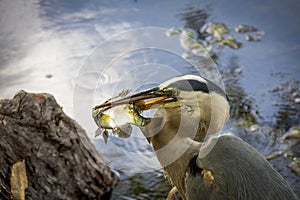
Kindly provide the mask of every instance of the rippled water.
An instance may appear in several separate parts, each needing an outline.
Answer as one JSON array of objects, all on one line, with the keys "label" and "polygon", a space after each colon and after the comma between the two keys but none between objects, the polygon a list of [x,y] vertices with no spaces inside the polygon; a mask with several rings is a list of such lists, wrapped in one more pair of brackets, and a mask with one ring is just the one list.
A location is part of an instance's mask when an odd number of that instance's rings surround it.
[{"label": "rippled water", "polygon": [[[121,180],[114,193],[114,199],[163,199],[170,188],[164,179],[158,162],[151,148],[137,129],[133,138],[123,139],[112,137],[106,145],[102,138],[93,138],[96,127],[91,116],[91,108],[125,89],[130,89],[132,93],[155,86],[163,81],[179,74],[201,72],[201,74],[222,84],[219,72],[221,73],[232,104],[231,119],[224,132],[230,131],[240,136],[254,146],[265,155],[273,154],[283,149],[293,149],[270,161],[292,185],[295,190],[300,191],[300,179],[295,162],[299,156],[299,141],[282,139],[294,127],[299,129],[300,95],[299,86],[300,68],[298,60],[300,56],[300,40],[299,15],[300,5],[296,0],[283,3],[282,1],[251,1],[247,2],[231,1],[226,3],[222,1],[165,1],[161,2],[145,1],[62,1],[55,0],[45,1],[32,0],[24,1],[19,0],[13,1],[5,0],[0,2],[0,95],[4,98],[10,98],[21,89],[34,92],[46,92],[54,94],[64,111],[75,118],[87,131],[96,146],[103,154],[110,166],[120,173]],[[214,59],[218,67],[210,60],[195,58],[187,60],[182,57],[187,52],[200,53],[190,49],[182,35],[167,36],[169,29],[190,30],[196,35],[202,26],[211,23],[225,23],[230,31],[229,35],[233,35],[243,46],[238,49],[232,49],[226,46],[214,48]],[[237,33],[233,30],[242,23],[256,27],[261,31],[260,35],[251,35],[262,39],[258,42],[249,42],[246,38],[247,34]],[[205,36],[198,34],[198,40]],[[202,66],[210,66],[209,70]]]}]

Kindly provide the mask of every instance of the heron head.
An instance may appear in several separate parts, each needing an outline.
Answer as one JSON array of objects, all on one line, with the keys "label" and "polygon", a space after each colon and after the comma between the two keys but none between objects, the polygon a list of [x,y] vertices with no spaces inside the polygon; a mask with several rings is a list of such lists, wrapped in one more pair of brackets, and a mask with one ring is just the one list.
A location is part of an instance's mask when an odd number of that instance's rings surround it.
[{"label": "heron head", "polygon": [[[171,112],[164,116],[169,118],[167,120],[175,119],[178,121],[171,121],[175,124],[180,122],[180,120],[184,119],[185,123],[181,123],[187,126],[189,121],[197,121],[197,127],[200,123],[200,128],[205,128],[205,132],[214,133],[218,131],[223,126],[227,119],[229,106],[227,101],[225,92],[221,88],[209,81],[201,77],[193,75],[185,75],[183,76],[175,77],[164,82],[158,86],[132,95],[128,95],[128,92],[124,92],[117,96],[110,99],[99,105],[94,107],[93,112],[93,117],[96,123],[103,131],[112,130],[112,132],[121,137],[129,137],[131,134],[131,125],[135,125],[142,128],[153,122],[154,124],[158,124],[157,121],[162,122],[161,117],[151,118],[153,117],[144,117],[143,112],[150,110],[169,111]],[[213,120],[212,119],[214,109],[218,112]],[[209,126],[213,127],[210,129],[207,127]],[[159,127],[155,125],[151,127]]]}]

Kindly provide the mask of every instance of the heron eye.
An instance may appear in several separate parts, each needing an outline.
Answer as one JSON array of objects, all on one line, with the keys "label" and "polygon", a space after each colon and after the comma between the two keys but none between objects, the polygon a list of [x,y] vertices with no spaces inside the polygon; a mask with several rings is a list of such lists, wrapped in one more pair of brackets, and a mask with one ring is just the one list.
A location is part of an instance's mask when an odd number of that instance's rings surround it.
[{"label": "heron eye", "polygon": [[174,98],[178,97],[179,93],[179,90],[175,88],[172,88],[171,92],[172,90],[172,94]]}]

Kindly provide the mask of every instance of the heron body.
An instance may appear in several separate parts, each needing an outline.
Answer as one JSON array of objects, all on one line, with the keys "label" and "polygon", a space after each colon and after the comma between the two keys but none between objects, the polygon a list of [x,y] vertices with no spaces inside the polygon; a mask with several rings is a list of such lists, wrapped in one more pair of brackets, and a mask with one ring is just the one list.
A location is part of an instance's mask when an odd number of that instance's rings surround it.
[{"label": "heron body", "polygon": [[[178,77],[164,83],[159,87],[175,90],[180,103],[176,106],[165,106],[164,109],[159,109],[153,117],[149,125],[142,130],[152,145],[160,162],[170,181],[177,189],[182,199],[193,200],[204,199],[219,200],[228,199],[242,200],[263,199],[298,199],[288,184],[263,156],[252,147],[240,139],[232,135],[225,135],[211,139],[207,142],[203,143],[204,137],[209,134],[217,133],[223,126],[227,120],[229,115],[229,105],[225,94],[222,89],[207,80],[194,76],[186,76],[184,77]],[[205,89],[210,88],[210,91]]]},{"label": "heron body", "polygon": [[[259,152],[251,146],[236,136],[227,134],[213,138],[201,145],[200,149],[191,160],[189,168],[190,172],[186,180],[186,195],[189,200],[201,199],[206,200],[221,200],[225,199],[240,200],[296,200],[298,198],[289,185],[284,179]],[[209,180],[200,173],[204,170],[209,170],[213,177],[213,182]]]},{"label": "heron body", "polygon": [[[186,200],[207,199],[211,200],[226,199],[246,200],[259,199],[284,199],[291,200],[298,199],[288,184],[280,175],[277,171],[273,169],[269,162],[252,147],[237,137],[230,135],[224,135],[219,137],[215,137],[205,142],[204,139],[206,135],[216,133],[221,129],[226,122],[229,116],[229,105],[225,92],[218,86],[210,81],[199,76],[191,75],[185,75],[170,79],[161,84],[157,87],[122,99],[118,99],[113,102],[106,102],[100,106],[96,106],[93,115],[97,124],[101,125],[98,119],[101,118],[101,112],[95,112],[99,108],[108,110],[115,105],[130,104],[134,109],[129,110],[136,116],[144,122],[141,128],[145,136],[152,145],[158,159],[170,181],[177,189],[182,199]],[[140,116],[140,110],[147,110],[152,108],[157,109],[151,120]],[[134,117],[133,124],[137,121]]]}]

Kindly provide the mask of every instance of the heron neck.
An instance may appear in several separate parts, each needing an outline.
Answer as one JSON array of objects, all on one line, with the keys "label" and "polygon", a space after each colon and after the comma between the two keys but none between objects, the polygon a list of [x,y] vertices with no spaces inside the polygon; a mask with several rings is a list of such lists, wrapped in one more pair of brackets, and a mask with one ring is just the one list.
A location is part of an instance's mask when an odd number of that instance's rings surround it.
[{"label": "heron neck", "polygon": [[166,173],[168,178],[172,185],[176,186],[182,198],[185,199],[186,187],[185,183],[186,175],[188,168],[188,164],[194,155],[199,151],[201,143],[194,141],[189,138],[179,138],[175,139],[170,143],[165,143],[157,138],[153,136],[151,143],[156,153],[158,159],[160,163],[163,167]]},{"label": "heron neck", "polygon": [[200,148],[199,145],[200,143],[195,141],[190,138],[200,135],[205,135],[205,133],[201,132],[199,128],[199,121],[195,120],[186,112],[182,112],[178,106],[174,108],[169,108],[158,110],[154,117],[152,118],[150,123],[143,130],[144,135],[152,145],[158,159],[164,170],[168,176],[171,183],[176,186],[181,196],[185,199],[185,178],[188,167],[188,164],[191,159]]}]

